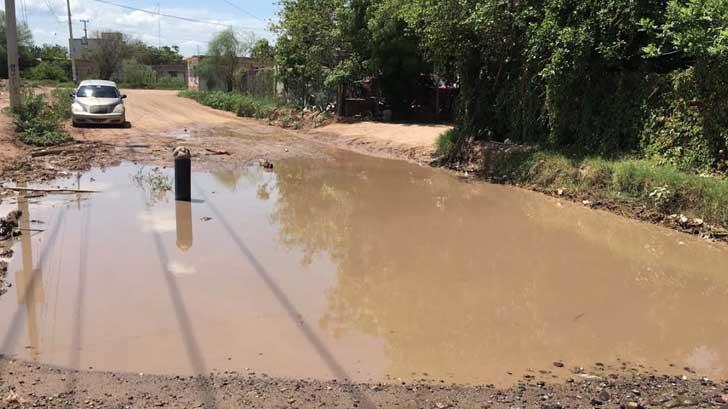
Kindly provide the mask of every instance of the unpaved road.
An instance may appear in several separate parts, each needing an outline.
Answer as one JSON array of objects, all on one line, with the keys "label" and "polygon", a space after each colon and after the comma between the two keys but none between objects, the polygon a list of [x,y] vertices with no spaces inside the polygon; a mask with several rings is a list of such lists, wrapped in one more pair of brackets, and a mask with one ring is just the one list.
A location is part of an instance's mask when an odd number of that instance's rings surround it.
[{"label": "unpaved road", "polygon": [[[178,97],[176,91],[150,90],[121,90],[127,94],[127,117],[131,127],[71,128],[69,123],[68,131],[77,142],[61,149],[61,153],[28,159],[30,153],[38,150],[15,142],[13,123],[7,115],[0,115],[0,177],[17,180],[36,181],[50,180],[61,170],[85,170],[92,166],[104,166],[123,160],[163,163],[171,161],[171,152],[175,146],[184,145],[190,147],[199,166],[235,166],[264,158],[274,160],[292,157],[314,157],[322,155],[332,146],[348,149],[377,156],[407,159],[425,163],[431,160],[434,139],[448,127],[415,125],[362,123],[350,124],[337,124],[311,131],[294,131],[268,125],[263,121],[238,117],[234,114],[206,107],[190,99]],[[0,109],[7,106],[7,96],[0,96]]]}]

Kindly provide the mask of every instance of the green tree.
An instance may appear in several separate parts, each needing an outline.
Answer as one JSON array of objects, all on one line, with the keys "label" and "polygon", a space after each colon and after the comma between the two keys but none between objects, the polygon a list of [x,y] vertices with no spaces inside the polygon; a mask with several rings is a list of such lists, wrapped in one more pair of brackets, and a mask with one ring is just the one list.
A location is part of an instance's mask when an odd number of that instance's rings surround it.
[{"label": "green tree", "polygon": [[[280,22],[274,27],[279,35],[276,48],[276,59],[285,89],[291,99],[301,105],[315,104],[322,107],[334,100],[335,90],[331,88],[332,83],[343,81],[348,72],[334,72],[336,68],[347,64],[343,61],[350,54],[348,45],[343,41],[342,32],[337,24],[344,9],[345,0],[281,0]],[[329,75],[337,79],[326,84],[326,80]]]},{"label": "green tree", "polygon": [[70,81],[71,75],[71,63],[68,57],[67,48],[59,45],[51,45],[45,44],[41,46],[32,46],[30,52],[34,61],[35,65],[26,69],[23,73],[25,77],[36,80],[51,80],[63,82]]},{"label": "green tree", "polygon": [[98,44],[96,47],[87,50],[85,57],[92,61],[95,67],[97,76],[101,79],[111,79],[114,74],[118,73],[121,69],[123,61],[128,58],[131,52],[128,37],[121,33],[115,32],[105,33],[97,34]]},{"label": "green tree", "polygon": [[148,65],[152,66],[156,65],[173,64],[178,64],[183,62],[183,58],[179,51],[179,46],[166,46],[156,47],[148,45],[138,40],[129,42],[129,52],[130,56],[143,65]]},{"label": "green tree", "polygon": [[251,57],[257,59],[265,61],[273,61],[275,57],[275,48],[271,45],[267,39],[258,39],[255,43],[252,48],[251,53]]},{"label": "green tree", "polygon": [[208,87],[214,88],[216,84],[226,91],[232,91],[235,86],[236,74],[240,65],[240,58],[246,55],[251,51],[252,45],[252,38],[240,39],[230,28],[219,33],[209,42],[207,56],[203,59],[198,68],[200,75],[208,79]]}]

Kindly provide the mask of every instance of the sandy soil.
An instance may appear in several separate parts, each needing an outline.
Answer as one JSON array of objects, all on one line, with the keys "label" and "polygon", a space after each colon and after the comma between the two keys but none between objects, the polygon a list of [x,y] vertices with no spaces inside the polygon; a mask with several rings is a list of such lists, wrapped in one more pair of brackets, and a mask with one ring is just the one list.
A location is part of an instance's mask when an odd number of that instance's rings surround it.
[{"label": "sandy soil", "polygon": [[360,122],[356,123],[338,123],[311,130],[308,134],[320,140],[360,152],[384,156],[401,158],[403,157],[424,163],[430,163],[435,149],[435,143],[440,135],[453,127],[445,125],[396,124],[371,122]]},{"label": "sandy soil", "polygon": [[[3,166],[2,165],[14,160],[24,155],[27,150],[23,145],[16,141],[16,139],[13,122],[10,116],[4,113],[0,115],[0,170]],[[0,93],[0,109],[4,109],[9,105],[8,94],[5,90]]]}]

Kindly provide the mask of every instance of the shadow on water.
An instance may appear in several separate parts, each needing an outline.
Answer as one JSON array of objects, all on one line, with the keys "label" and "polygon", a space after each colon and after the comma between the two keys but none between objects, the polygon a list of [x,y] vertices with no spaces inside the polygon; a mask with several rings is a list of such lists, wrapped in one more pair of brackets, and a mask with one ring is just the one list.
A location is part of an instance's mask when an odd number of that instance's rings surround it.
[{"label": "shadow on water", "polygon": [[[303,315],[298,310],[271,275],[245,243],[232,226],[225,216],[205,194],[204,190],[196,183],[195,187],[208,204],[211,211],[222,224],[225,230],[237,247],[267,286],[271,293],[285,311],[292,323],[297,326],[305,337],[338,380],[345,381],[351,379],[347,373],[324,343],[313,331]],[[351,391],[355,400],[361,402],[364,408],[375,408],[374,404],[364,395],[355,391]]]},{"label": "shadow on water", "polygon": [[[206,408],[217,408],[215,395],[210,380],[206,378],[207,370],[198,342],[191,325],[189,314],[173,273],[169,270],[170,260],[162,239],[157,231],[152,230],[152,236],[156,252],[176,317],[179,329],[189,361],[196,375],[196,382],[202,394],[204,404]],[[182,202],[176,201],[176,218],[177,244],[181,251],[188,251],[192,246],[193,241],[192,224],[191,219],[192,215],[190,202]],[[143,194],[142,199],[146,199]]]}]

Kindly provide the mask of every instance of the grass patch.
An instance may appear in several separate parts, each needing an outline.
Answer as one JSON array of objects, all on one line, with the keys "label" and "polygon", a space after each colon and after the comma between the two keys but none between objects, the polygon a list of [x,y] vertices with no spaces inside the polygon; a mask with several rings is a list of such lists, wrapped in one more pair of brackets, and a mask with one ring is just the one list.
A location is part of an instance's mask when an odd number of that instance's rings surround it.
[{"label": "grass patch", "polygon": [[217,109],[232,112],[241,117],[250,117],[260,119],[269,118],[280,105],[275,100],[255,97],[232,92],[212,91],[202,91],[186,90],[179,93],[180,96],[192,99],[204,105]]},{"label": "grass patch", "polygon": [[71,116],[70,105],[68,95],[70,89],[62,88],[56,88],[51,93],[49,100],[42,94],[36,94],[31,91],[26,91],[22,99],[22,104],[20,108],[15,114],[15,123],[20,141],[26,144],[34,146],[50,146],[62,144],[73,139],[63,130],[63,122]]},{"label": "grass patch", "polygon": [[558,153],[538,151],[534,152],[519,153],[499,158],[492,163],[489,176],[503,178],[516,183],[534,186],[540,190],[551,191],[563,190],[570,195],[592,197],[596,199],[607,199],[617,202],[643,205],[653,210],[667,215],[674,214],[684,214],[690,217],[701,218],[711,224],[728,227],[728,178],[706,177],[683,171],[671,165],[658,164],[647,160],[608,160],[596,158],[572,159]]}]

